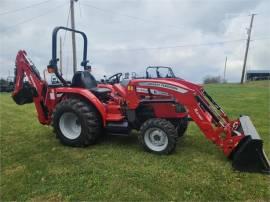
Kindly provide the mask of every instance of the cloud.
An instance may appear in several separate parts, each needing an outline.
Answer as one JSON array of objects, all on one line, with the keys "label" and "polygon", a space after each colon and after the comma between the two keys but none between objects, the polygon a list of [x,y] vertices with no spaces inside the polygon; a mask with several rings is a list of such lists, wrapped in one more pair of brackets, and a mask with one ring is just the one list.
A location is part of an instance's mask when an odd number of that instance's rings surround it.
[{"label": "cloud", "polygon": [[[270,68],[269,47],[270,40],[265,38],[269,33],[270,2],[266,0],[223,0],[219,1],[211,0],[134,0],[127,1],[121,0],[112,1],[108,0],[80,0],[75,4],[76,12],[76,26],[87,34],[89,42],[89,50],[88,55],[95,75],[100,78],[105,74],[109,75],[119,72],[133,71],[143,73],[145,68],[149,65],[157,65],[172,66],[174,70],[180,77],[195,82],[201,82],[206,75],[223,75],[225,57],[228,57],[227,77],[229,81],[236,82],[240,80],[245,44],[245,40],[228,43],[212,44],[216,42],[246,39],[246,29],[249,25],[250,19],[249,14],[256,11],[259,15],[255,17],[252,38],[262,40],[256,40],[251,43],[248,61],[248,67],[253,69]],[[0,72],[1,76],[5,77],[13,66],[16,53],[19,49],[25,49],[41,72],[46,67],[51,57],[51,32],[54,27],[60,25],[66,25],[69,8],[68,1],[59,0],[57,1],[49,1],[34,8],[30,8],[17,12],[1,16],[0,23],[0,43],[1,49],[0,59],[1,63]],[[65,35],[63,31],[60,36],[66,39],[63,52],[64,75],[70,79],[72,75],[72,58],[70,32]],[[0,1],[0,13],[36,3],[34,0]],[[78,65],[81,59],[82,49],[81,38],[77,37]],[[172,47],[178,46],[180,47],[159,49],[157,47]]]}]

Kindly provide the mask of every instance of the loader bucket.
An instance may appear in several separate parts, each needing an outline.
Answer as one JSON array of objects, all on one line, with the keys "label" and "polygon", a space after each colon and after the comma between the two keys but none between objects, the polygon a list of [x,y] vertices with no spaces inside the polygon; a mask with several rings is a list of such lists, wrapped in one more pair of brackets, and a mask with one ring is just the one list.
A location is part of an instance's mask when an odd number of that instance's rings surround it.
[{"label": "loader bucket", "polygon": [[232,163],[233,167],[238,170],[240,171],[253,172],[257,172],[261,173],[270,174],[270,167],[269,162],[264,152],[263,147],[263,142],[260,137],[250,119],[248,116],[241,116],[239,120],[240,120],[242,131],[245,136],[239,143],[232,153],[231,157],[233,162]]}]

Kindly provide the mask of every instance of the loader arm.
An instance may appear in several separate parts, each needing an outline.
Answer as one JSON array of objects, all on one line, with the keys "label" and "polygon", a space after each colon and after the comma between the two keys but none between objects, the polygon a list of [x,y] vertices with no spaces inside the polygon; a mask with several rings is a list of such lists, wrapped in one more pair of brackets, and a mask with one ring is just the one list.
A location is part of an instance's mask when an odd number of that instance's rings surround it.
[{"label": "loader arm", "polygon": [[130,82],[127,88],[128,92],[127,94],[128,106],[131,109],[136,109],[142,100],[137,95],[136,87],[156,90],[167,93],[173,97],[179,104],[184,105],[189,115],[198,126],[205,136],[208,139],[221,148],[225,155],[233,160],[233,166],[239,170],[269,172],[270,170],[269,162],[262,149],[262,141],[257,133],[255,128],[247,115],[236,120],[230,120],[226,114],[222,109],[201,86],[184,81],[178,81],[147,79],[135,79]]},{"label": "loader arm", "polygon": [[[17,55],[15,65],[16,66],[15,73],[15,87],[12,96],[13,100],[18,104],[21,105],[34,102],[38,115],[39,122],[43,124],[48,124],[48,118],[47,109],[44,103],[44,99],[46,92],[47,86],[46,82],[42,80],[37,69],[31,61],[27,56],[26,52],[24,50],[20,50]],[[25,82],[25,78],[27,78],[27,82]]]}]

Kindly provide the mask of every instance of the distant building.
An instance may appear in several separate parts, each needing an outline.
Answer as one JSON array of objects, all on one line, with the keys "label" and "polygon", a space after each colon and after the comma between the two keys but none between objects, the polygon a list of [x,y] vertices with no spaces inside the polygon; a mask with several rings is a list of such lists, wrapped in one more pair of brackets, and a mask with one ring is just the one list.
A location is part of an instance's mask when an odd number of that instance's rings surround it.
[{"label": "distant building", "polygon": [[247,81],[262,80],[270,80],[270,70],[248,70],[246,73],[246,79]]}]

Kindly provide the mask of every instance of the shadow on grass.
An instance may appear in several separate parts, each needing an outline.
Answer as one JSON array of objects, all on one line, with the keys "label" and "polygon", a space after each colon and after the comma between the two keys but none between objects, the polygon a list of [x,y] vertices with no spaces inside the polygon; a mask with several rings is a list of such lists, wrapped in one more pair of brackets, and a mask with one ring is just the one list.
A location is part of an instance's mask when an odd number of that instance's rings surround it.
[{"label": "shadow on grass", "polygon": [[137,138],[138,133],[136,132],[132,132],[131,134],[127,135],[124,134],[124,135],[107,134],[102,135],[97,143],[98,144],[109,145],[113,144],[117,146],[118,145],[125,145],[129,146],[133,145],[137,145],[139,144],[138,137]]}]

